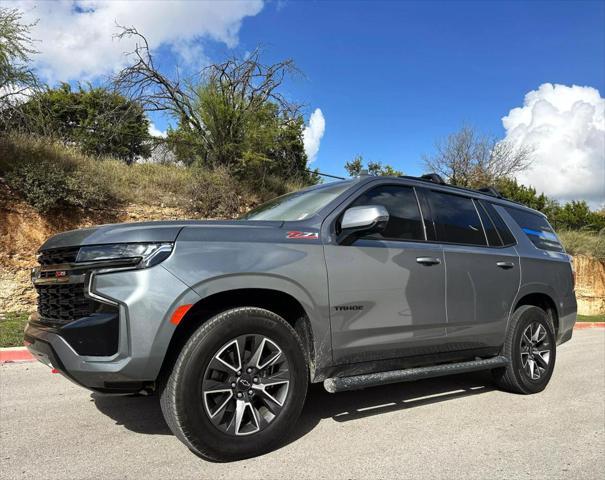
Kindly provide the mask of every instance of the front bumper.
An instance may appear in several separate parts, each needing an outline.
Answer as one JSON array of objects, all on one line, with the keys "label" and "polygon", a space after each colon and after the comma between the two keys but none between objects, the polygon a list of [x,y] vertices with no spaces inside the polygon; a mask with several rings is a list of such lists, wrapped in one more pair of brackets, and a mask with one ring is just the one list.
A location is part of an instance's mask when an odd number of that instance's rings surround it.
[{"label": "front bumper", "polygon": [[[139,391],[156,380],[176,326],[169,321],[176,308],[181,305],[196,303],[200,298],[195,292],[160,265],[148,269],[95,273],[88,285],[89,295],[111,301],[117,305],[118,312],[117,352],[111,355],[105,356],[82,355],[75,350],[82,351],[62,329],[50,328],[40,324],[34,314],[25,329],[25,340],[30,351],[42,362],[53,367],[75,382],[87,388],[101,392],[122,393]],[[73,327],[74,323],[66,325]]]}]

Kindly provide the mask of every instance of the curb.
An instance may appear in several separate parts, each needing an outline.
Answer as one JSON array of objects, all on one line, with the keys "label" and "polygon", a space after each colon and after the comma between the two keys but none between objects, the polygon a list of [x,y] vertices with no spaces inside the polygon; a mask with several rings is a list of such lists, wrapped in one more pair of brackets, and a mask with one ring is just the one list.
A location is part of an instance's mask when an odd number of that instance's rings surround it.
[{"label": "curb", "polygon": [[36,361],[34,357],[29,351],[26,347],[13,347],[9,348],[0,348],[0,364],[7,363],[16,363],[31,362]]},{"label": "curb", "polygon": [[605,322],[579,322],[575,324],[574,329],[581,330],[585,329],[598,328],[605,328]]},{"label": "curb", "polygon": [[[26,347],[11,347],[9,348],[0,348],[0,364],[9,363],[23,363],[36,361],[35,357],[32,355]],[[575,324],[574,330],[580,330],[598,328],[605,328],[605,322],[580,322]]]}]

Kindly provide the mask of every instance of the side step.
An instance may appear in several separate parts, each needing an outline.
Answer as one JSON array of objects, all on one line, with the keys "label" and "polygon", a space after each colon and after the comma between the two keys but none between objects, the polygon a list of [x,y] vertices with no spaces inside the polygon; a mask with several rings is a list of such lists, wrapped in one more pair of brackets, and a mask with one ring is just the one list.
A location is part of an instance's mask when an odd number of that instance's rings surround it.
[{"label": "side step", "polygon": [[324,388],[329,392],[333,393],[395,383],[411,381],[448,375],[483,370],[506,366],[510,362],[505,356],[497,356],[492,358],[464,362],[452,363],[423,367],[389,371],[354,376],[329,378],[323,381]]}]

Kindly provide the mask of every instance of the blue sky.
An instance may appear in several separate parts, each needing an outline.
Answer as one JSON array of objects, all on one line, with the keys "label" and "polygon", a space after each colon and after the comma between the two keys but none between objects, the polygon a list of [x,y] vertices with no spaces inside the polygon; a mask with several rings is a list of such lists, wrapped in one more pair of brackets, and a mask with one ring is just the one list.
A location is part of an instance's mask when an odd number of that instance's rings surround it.
[{"label": "blue sky", "polygon": [[270,60],[292,57],[308,78],[289,83],[288,89],[292,97],[305,103],[309,110],[320,107],[326,120],[326,128],[314,167],[341,175],[344,162],[360,152],[365,158],[391,163],[411,174],[421,173],[420,155],[432,150],[435,138],[446,135],[467,122],[498,135],[504,135],[501,119],[511,108],[522,105],[524,94],[545,82],[594,86],[603,92],[605,84],[605,11],[603,2],[504,2],[289,2],[280,8],[270,6],[254,18],[246,19],[240,32],[240,49],[250,49],[262,43]]},{"label": "blue sky", "polygon": [[[40,19],[34,36],[41,39],[38,67],[50,80],[96,80],[123,64],[125,46],[110,39],[117,23],[136,26],[153,41],[152,47],[164,65],[182,64],[186,57],[196,65],[263,47],[267,63],[291,57],[306,76],[290,80],[284,88],[290,98],[306,105],[306,117],[319,108],[326,123],[313,166],[328,173],[344,174],[343,164],[360,153],[365,159],[389,163],[409,174],[423,173],[421,154],[431,152],[435,141],[467,123],[520,144],[538,141],[538,158],[532,173],[519,178],[560,199],[585,198],[594,203],[605,199],[605,99],[605,2],[519,2],[275,1],[267,3],[261,0],[210,2],[104,2],[100,0],[64,0],[60,3],[20,0],[14,4],[28,12],[28,18]],[[168,120],[157,115],[151,117],[158,130],[165,130]],[[570,182],[569,171],[577,171],[577,178]],[[509,114],[506,127],[501,119]]]}]

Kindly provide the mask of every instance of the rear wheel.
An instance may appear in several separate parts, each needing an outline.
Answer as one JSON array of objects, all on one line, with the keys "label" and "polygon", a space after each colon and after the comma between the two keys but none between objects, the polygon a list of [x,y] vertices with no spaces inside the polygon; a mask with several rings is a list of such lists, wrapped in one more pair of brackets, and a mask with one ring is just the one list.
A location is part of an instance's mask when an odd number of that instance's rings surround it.
[{"label": "rear wheel", "polygon": [[493,370],[493,375],[496,383],[504,389],[517,393],[530,394],[542,391],[547,385],[552,375],[556,358],[556,342],[554,328],[551,320],[544,310],[538,307],[525,305],[520,307],[514,312],[505,341],[503,354],[510,360],[509,366]]},{"label": "rear wheel", "polygon": [[162,390],[161,397],[162,410],[169,426],[175,435],[199,455],[215,460],[226,461],[255,456],[274,448],[297,420],[305,399],[308,381],[306,364],[301,341],[292,327],[281,317],[265,309],[245,307],[223,312],[202,325],[191,337],[181,352]]}]

